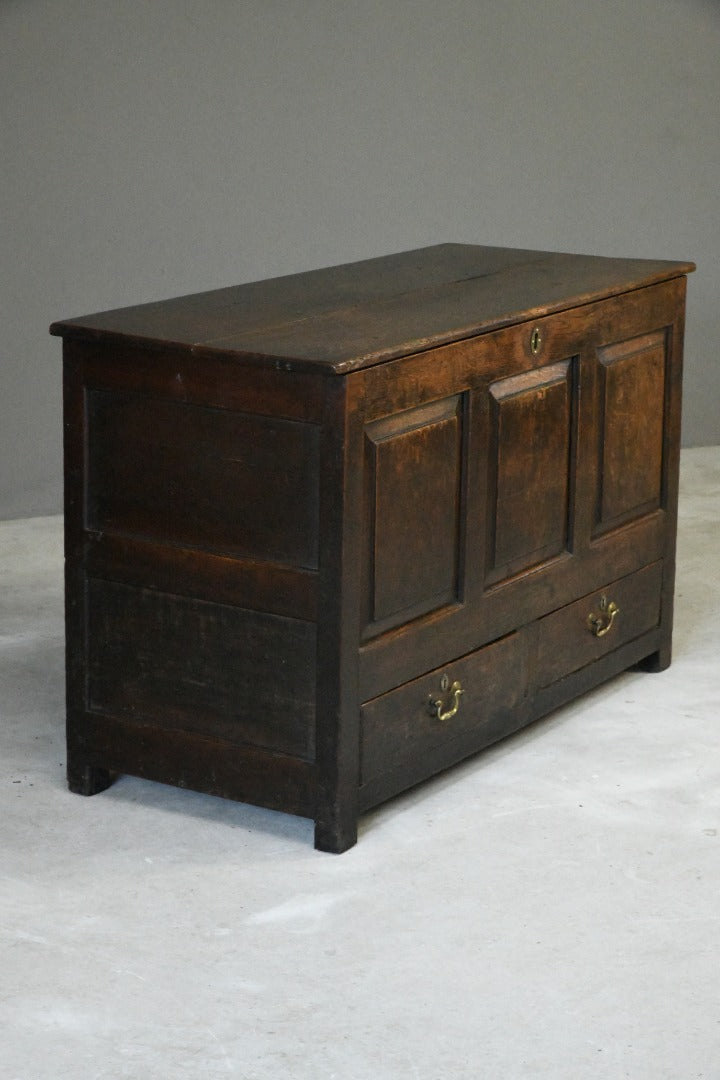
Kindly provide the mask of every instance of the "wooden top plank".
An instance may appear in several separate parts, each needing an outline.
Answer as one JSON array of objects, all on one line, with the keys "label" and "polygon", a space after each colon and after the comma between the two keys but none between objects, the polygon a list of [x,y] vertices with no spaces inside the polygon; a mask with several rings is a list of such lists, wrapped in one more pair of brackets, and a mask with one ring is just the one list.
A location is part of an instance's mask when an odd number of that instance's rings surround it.
[{"label": "wooden top plank", "polygon": [[172,346],[202,355],[209,353],[295,370],[310,370],[341,374],[411,353],[684,275],[696,267],[690,262],[625,259],[459,244],[447,244],[56,322],[50,332],[68,338],[123,340],[127,342],[162,347]]}]

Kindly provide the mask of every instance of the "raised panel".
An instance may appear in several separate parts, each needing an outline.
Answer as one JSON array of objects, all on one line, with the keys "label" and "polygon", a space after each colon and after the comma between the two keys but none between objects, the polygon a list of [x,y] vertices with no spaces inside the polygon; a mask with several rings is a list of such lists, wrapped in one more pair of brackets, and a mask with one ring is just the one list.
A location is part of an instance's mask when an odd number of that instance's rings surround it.
[{"label": "raised panel", "polygon": [[574,419],[573,364],[568,360],[495,382],[490,388],[492,451],[490,457],[489,563],[487,581],[493,583],[561,554],[569,544],[569,505]]},{"label": "raised panel", "polygon": [[368,484],[369,568],[367,621],[375,632],[457,599],[461,555],[460,520],[463,467],[463,395],[455,396],[372,423],[366,429],[366,461]]},{"label": "raised panel", "polygon": [[89,709],[170,730],[188,731],[312,759],[315,749],[315,626],[310,623],[91,578],[88,584],[88,705]]},{"label": "raised panel", "polygon": [[622,523],[631,517],[657,509],[661,504],[663,459],[663,432],[665,399],[666,337],[662,329],[598,350],[600,407],[597,529],[602,531]]},{"label": "raised panel", "polygon": [[235,412],[130,393],[92,390],[87,395],[89,469],[86,496],[86,524],[94,531],[236,555],[244,555],[312,569],[318,566],[319,429],[311,424]]}]

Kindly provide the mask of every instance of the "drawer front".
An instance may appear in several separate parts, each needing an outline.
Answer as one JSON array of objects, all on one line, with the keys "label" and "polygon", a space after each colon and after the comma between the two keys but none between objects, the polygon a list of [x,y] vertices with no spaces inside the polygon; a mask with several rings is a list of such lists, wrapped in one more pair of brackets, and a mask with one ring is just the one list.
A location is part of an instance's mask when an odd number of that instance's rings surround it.
[{"label": "drawer front", "polygon": [[361,774],[363,783],[383,774],[397,769],[406,762],[426,756],[428,761],[427,776],[433,772],[431,755],[433,750],[478,728],[478,748],[489,740],[482,740],[482,730],[511,713],[524,697],[528,683],[525,638],[521,633],[514,633],[472,653],[434,670],[367,703],[361,708]]},{"label": "drawer front", "polygon": [[600,658],[614,649],[633,640],[657,626],[660,618],[662,575],[662,562],[656,562],[633,574],[610,583],[538,621],[538,686],[544,687]]}]

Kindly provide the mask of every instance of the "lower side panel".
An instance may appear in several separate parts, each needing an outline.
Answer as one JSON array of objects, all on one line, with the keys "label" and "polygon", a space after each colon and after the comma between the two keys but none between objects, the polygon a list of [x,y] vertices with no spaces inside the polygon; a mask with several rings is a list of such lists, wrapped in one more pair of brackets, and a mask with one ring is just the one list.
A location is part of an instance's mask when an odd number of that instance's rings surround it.
[{"label": "lower side panel", "polygon": [[68,717],[68,776],[72,777],[92,769],[128,774],[206,793],[307,817],[314,817],[316,802],[316,770],[313,763],[288,755],[177,730],[169,737],[165,728],[137,724],[114,716],[84,713],[80,717]]},{"label": "lower side panel", "polygon": [[316,626],[311,622],[91,577],[87,582],[86,619],[87,626],[86,691],[81,707],[89,714],[128,719],[128,730],[163,728],[169,745],[191,732],[217,744],[249,745],[312,762],[315,755],[315,692]]}]

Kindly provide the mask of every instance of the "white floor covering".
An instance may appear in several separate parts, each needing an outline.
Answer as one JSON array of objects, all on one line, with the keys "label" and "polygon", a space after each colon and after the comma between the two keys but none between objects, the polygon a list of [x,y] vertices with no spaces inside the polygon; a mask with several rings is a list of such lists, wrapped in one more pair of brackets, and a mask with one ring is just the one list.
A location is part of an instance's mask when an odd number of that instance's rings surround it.
[{"label": "white floor covering", "polygon": [[215,1080],[227,1077],[242,1080],[536,1080],[720,1080],[720,447],[683,452],[674,663],[659,676],[631,671],[533,727],[363,818],[359,845],[340,857],[314,852],[310,822],[127,777],[93,799],[69,794],[64,779],[61,518],[0,522],[0,1080]]}]

